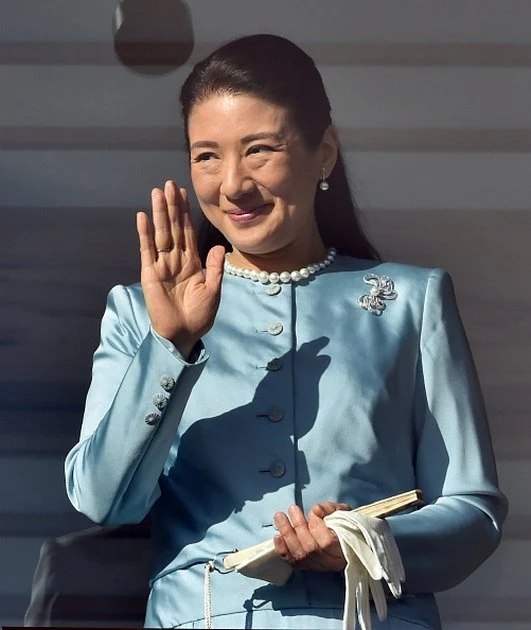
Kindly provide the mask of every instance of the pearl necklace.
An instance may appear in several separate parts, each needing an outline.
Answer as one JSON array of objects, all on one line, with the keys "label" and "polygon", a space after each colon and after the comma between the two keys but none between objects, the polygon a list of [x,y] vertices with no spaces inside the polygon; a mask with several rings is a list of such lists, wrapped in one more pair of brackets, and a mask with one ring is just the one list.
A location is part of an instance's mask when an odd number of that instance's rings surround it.
[{"label": "pearl necklace", "polygon": [[328,250],[326,257],[320,262],[309,265],[300,269],[289,272],[285,271],[279,273],[275,272],[267,273],[269,272],[243,268],[233,265],[230,261],[231,254],[227,253],[225,257],[224,269],[229,274],[265,284],[271,284],[297,282],[303,279],[307,279],[313,275],[329,266],[335,259],[337,252],[333,247]]}]

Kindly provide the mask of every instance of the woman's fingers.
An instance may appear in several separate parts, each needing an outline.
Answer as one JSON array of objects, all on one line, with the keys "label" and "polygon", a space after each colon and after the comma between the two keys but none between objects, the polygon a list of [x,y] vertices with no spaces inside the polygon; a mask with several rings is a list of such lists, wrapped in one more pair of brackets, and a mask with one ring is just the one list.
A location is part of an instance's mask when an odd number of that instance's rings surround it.
[{"label": "woman's fingers", "polygon": [[180,191],[173,180],[166,180],[164,187],[164,193],[168,215],[170,233],[172,244],[176,251],[180,253],[183,248],[183,234],[182,203]]},{"label": "woman's fingers", "polygon": [[173,246],[178,253],[185,253],[189,256],[199,258],[197,250],[197,244],[195,230],[192,222],[187,191],[183,188],[177,188],[176,183],[169,179],[165,184],[164,190],[164,194],[167,207],[168,221]]},{"label": "woman's fingers", "polygon": [[309,524],[309,530],[319,545],[330,557],[335,559],[336,566],[341,567],[345,561],[343,552],[337,536],[334,531],[329,528],[323,519],[328,515],[340,510],[347,511],[351,509],[346,503],[337,503],[328,501],[316,504],[310,509],[308,522]]},{"label": "woman's fingers", "polygon": [[196,234],[192,221],[187,192],[185,188],[180,188],[179,191],[181,200],[180,203],[182,222],[181,229],[182,239],[182,249],[193,256],[198,256]]},{"label": "woman's fingers", "polygon": [[162,258],[164,268],[172,269],[176,273],[186,266],[189,273],[194,273],[201,268],[197,247],[195,232],[191,218],[187,193],[184,188],[178,188],[173,180],[166,180],[164,189],[154,188],[151,193],[153,225],[152,231],[153,249],[156,261]]},{"label": "woman's fingers", "polygon": [[173,181],[167,180],[163,190],[156,188],[152,190],[152,222],[145,213],[138,213],[137,228],[140,242],[142,265],[141,280],[146,304],[153,328],[157,333],[170,340],[187,356],[196,341],[212,327],[219,304],[220,290],[223,269],[224,247],[214,247],[208,258],[206,270],[204,274],[198,253],[185,190],[177,188]]},{"label": "woman's fingers", "polygon": [[289,563],[303,569],[322,571],[341,571],[345,565],[345,561],[339,541],[334,532],[327,527],[323,520],[325,515],[333,512],[337,509],[348,509],[347,505],[328,502],[314,506],[310,512],[308,521],[300,508],[294,505],[288,510],[289,516],[281,512],[275,514],[275,524],[278,530],[278,534],[275,538],[275,550]]},{"label": "woman's fingers", "polygon": [[283,513],[277,513],[275,516],[275,524],[278,529],[279,535],[283,538],[289,553],[288,561],[301,562],[309,558],[319,552],[319,546],[310,532],[308,527],[308,523],[301,509],[297,506],[291,506],[288,511],[289,517]]},{"label": "woman's fingers", "polygon": [[156,253],[154,245],[150,222],[149,218],[145,212],[142,211],[137,213],[136,218],[136,224],[139,240],[141,260],[141,264],[145,268],[153,264],[156,259]]},{"label": "woman's fingers", "polygon": [[292,564],[303,559],[305,555],[298,533],[291,521],[285,513],[281,512],[275,514],[274,519],[275,525],[278,531],[278,535],[275,539],[275,547],[282,557]]},{"label": "woman's fingers", "polygon": [[[154,241],[157,252],[162,253],[160,250],[171,250],[174,244],[172,236],[171,223],[169,213],[169,205],[167,201],[167,194],[171,192],[172,186],[167,182],[164,192],[157,188],[153,189],[151,194],[153,223],[154,229]],[[170,199],[175,203],[175,196],[170,194]]]},{"label": "woman's fingers", "polygon": [[310,514],[313,514],[322,519],[326,516],[338,510],[350,510],[350,508],[347,504],[343,503],[337,503],[329,501],[326,501],[313,505],[310,511]]},{"label": "woman's fingers", "polygon": [[337,536],[334,531],[329,528],[321,517],[316,516],[314,512],[310,512],[308,523],[308,527],[311,534],[317,543],[320,549],[329,556],[343,562],[344,557]]},{"label": "woman's fingers", "polygon": [[212,248],[207,255],[205,274],[205,285],[214,293],[218,292],[222,283],[224,260],[225,250],[223,246],[219,245]]}]

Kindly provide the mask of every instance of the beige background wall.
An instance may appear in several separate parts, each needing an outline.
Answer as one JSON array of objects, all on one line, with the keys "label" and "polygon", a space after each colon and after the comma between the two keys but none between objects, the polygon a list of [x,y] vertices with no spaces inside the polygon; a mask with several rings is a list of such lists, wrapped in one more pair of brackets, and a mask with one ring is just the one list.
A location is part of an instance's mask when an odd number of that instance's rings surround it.
[{"label": "beige background wall", "polygon": [[[512,502],[503,545],[473,578],[439,598],[449,630],[525,630],[531,620],[531,512],[528,487],[531,476],[531,330],[529,274],[531,259],[531,5],[528,0],[328,0],[250,2],[246,0],[195,0],[190,3],[196,42],[194,60],[232,36],[262,31],[287,35],[307,49],[319,64],[332,101],[354,183],[370,234],[387,258],[448,268],[454,277],[462,312],[476,357],[490,414],[502,486]],[[105,296],[111,285],[137,280],[137,248],[134,232],[134,211],[148,204],[150,188],[171,177],[188,182],[177,105],[177,91],[190,66],[157,78],[140,76],[123,67],[113,55],[111,24],[115,0],[4,0],[0,5],[0,280],[0,580],[0,623],[19,624],[26,606],[40,546],[44,540],[88,526],[70,507],[63,491],[62,459],[76,438]]]}]

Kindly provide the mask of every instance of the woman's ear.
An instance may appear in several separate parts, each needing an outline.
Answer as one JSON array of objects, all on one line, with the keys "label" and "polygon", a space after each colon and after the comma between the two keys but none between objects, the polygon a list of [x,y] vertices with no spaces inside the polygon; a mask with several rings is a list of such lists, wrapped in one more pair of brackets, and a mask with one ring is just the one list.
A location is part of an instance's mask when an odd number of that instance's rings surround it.
[{"label": "woman's ear", "polygon": [[328,178],[335,165],[339,149],[339,140],[337,131],[334,125],[330,124],[324,131],[320,147],[320,158],[321,162],[320,167],[325,169],[326,175]]}]

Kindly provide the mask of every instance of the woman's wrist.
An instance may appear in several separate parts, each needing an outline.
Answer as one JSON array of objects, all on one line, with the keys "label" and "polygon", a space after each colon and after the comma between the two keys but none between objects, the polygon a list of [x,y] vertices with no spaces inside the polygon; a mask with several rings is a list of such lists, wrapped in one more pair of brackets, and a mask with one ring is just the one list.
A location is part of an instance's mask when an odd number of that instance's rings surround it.
[{"label": "woman's wrist", "polygon": [[182,356],[184,360],[188,362],[191,357],[192,356],[200,338],[192,338],[188,336],[184,337],[180,336],[178,337],[174,337],[168,341],[172,343]]}]

